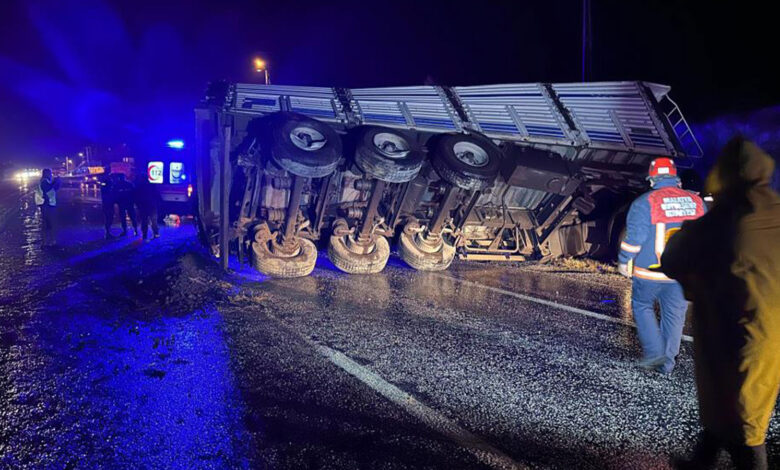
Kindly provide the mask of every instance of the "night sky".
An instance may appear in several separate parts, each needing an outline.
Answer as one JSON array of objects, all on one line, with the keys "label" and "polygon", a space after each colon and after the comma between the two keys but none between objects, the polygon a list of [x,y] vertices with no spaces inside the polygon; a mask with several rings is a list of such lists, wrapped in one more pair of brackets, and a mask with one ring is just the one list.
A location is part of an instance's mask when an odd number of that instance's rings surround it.
[{"label": "night sky", "polygon": [[[193,110],[209,80],[259,81],[251,66],[251,58],[259,52],[268,60],[274,84],[360,86],[413,85],[427,81],[456,85],[538,81],[557,82],[581,80],[582,1],[474,1],[469,3],[422,1],[413,2],[265,1],[41,1],[3,0],[0,4],[0,160],[45,161],[91,142],[109,145],[121,142],[162,141],[175,137],[190,139],[193,126]],[[648,80],[672,85],[672,95],[692,121],[705,121],[721,115],[769,108],[780,103],[777,75],[768,72],[778,56],[778,21],[767,7],[750,7],[750,2],[595,1],[592,7],[592,65],[588,80]]]}]

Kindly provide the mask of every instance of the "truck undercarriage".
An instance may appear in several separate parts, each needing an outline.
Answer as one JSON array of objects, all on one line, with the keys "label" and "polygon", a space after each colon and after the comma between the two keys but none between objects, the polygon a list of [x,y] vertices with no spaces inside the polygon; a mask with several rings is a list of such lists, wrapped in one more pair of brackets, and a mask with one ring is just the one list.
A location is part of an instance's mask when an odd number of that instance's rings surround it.
[{"label": "truck undercarriage", "polygon": [[660,155],[672,156],[683,167],[702,152],[666,86],[641,82],[569,84],[518,84],[465,87],[411,87],[350,89],[219,83],[212,84],[202,105],[196,109],[196,164],[200,235],[226,268],[230,253],[268,275],[280,277],[306,276],[314,269],[320,244],[336,267],[348,273],[376,273],[385,267],[394,240],[402,260],[418,270],[444,270],[456,256],[473,260],[518,260],[568,256],[607,257],[617,243],[628,203],[644,188],[644,178],[650,160]]}]

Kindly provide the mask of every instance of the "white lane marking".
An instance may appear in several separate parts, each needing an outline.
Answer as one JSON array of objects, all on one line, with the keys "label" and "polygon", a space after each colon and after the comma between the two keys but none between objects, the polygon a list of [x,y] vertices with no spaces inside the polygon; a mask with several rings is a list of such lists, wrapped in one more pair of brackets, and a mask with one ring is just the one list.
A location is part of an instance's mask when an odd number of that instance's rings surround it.
[{"label": "white lane marking", "polygon": [[333,363],[418,419],[431,428],[452,440],[467,450],[484,463],[494,468],[507,469],[518,469],[522,467],[510,457],[481,438],[461,427],[456,423],[385,380],[380,376],[355,362],[342,353],[322,345],[316,344],[315,348]]},{"label": "white lane marking", "polygon": [[[444,274],[433,272],[432,275],[447,279],[471,286],[484,289],[501,294],[521,299],[527,301],[575,313],[605,321],[620,324],[631,327],[636,328],[636,323],[621,319],[579,308],[570,306],[553,301],[518,293],[504,289],[490,286]],[[682,335],[682,340],[689,342],[693,341],[692,337],[688,335]]]},{"label": "white lane marking", "polygon": [[465,449],[482,462],[496,469],[526,469],[506,454],[478,436],[461,427],[456,423],[385,380],[379,375],[367,368],[357,363],[344,354],[321,344],[302,334],[278,318],[267,312],[267,316],[317,351],[332,363],[387,399],[421,421],[430,428],[448,438]]}]

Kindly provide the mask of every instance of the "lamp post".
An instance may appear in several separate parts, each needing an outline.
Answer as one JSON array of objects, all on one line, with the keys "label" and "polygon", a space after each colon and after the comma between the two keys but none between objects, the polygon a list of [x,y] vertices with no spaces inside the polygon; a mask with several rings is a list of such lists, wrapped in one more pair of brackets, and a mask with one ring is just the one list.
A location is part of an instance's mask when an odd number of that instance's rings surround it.
[{"label": "lamp post", "polygon": [[256,72],[264,72],[264,80],[266,85],[270,85],[269,74],[267,64],[263,59],[259,57],[255,57],[253,62]]}]

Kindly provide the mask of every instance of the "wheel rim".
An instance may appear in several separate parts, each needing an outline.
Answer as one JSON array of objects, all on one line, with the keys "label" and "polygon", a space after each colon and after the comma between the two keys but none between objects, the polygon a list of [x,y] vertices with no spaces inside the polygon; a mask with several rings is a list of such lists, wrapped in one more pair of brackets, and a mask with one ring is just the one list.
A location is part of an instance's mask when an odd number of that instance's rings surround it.
[{"label": "wheel rim", "polygon": [[393,159],[399,159],[404,157],[408,154],[410,147],[406,139],[396,134],[384,132],[379,132],[373,138],[373,143],[378,152],[387,157]]},{"label": "wheel rim", "polygon": [[376,241],[369,246],[363,246],[356,241],[352,235],[347,235],[341,239],[346,249],[351,252],[358,255],[369,255],[376,250]]},{"label": "wheel rim", "polygon": [[289,134],[291,142],[300,149],[307,151],[315,151],[320,149],[328,142],[325,136],[317,130],[310,127],[299,126],[293,129]]},{"label": "wheel rim", "polygon": [[472,167],[483,167],[487,165],[489,160],[488,154],[482,147],[470,142],[456,142],[453,147],[453,151],[457,159],[466,164]]}]

